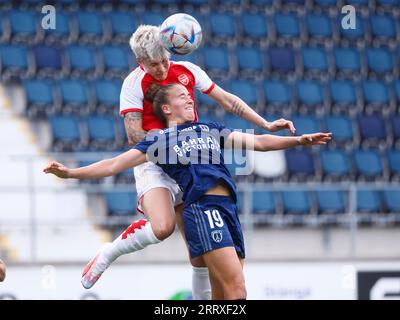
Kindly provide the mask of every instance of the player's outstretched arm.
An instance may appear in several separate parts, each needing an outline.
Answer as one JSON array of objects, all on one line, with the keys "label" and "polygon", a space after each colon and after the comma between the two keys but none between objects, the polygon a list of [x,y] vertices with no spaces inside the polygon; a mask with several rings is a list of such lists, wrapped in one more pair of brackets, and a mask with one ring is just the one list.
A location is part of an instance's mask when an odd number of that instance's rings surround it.
[{"label": "player's outstretched arm", "polygon": [[284,137],[269,135],[268,134],[262,135],[254,135],[235,131],[229,134],[227,141],[226,139],[225,147],[234,148],[242,148],[249,149],[257,151],[263,151],[278,150],[285,149],[302,145],[306,146],[319,145],[324,145],[333,138],[331,133],[320,133],[304,134],[300,136],[290,137]]},{"label": "player's outstretched arm", "polygon": [[233,113],[254,124],[261,128],[262,128],[271,132],[275,132],[280,130],[287,129],[293,134],[294,134],[296,130],[291,120],[281,119],[271,122],[269,122],[259,115],[249,106],[241,99],[235,95],[228,92],[216,85],[209,95],[211,97],[220,105],[227,111]]},{"label": "player's outstretched arm", "polygon": [[136,149],[132,149],[124,153],[113,158],[99,161],[88,166],[73,169],[69,168],[62,164],[57,162],[53,162],[46,166],[43,171],[46,173],[51,173],[60,178],[92,179],[100,178],[114,175],[127,169],[141,164],[147,161],[145,154]]}]

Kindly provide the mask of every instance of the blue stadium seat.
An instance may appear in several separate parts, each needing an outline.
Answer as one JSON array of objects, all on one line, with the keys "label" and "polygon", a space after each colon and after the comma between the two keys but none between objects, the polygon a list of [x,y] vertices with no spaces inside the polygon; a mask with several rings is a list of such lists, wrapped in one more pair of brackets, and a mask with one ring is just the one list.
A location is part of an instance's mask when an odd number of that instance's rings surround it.
[{"label": "blue stadium seat", "polygon": [[23,82],[23,85],[25,90],[27,105],[27,112],[29,117],[46,116],[51,115],[54,111],[54,97],[53,86],[50,81],[35,79],[30,79]]},{"label": "blue stadium seat", "polygon": [[336,0],[314,0],[314,4],[316,4],[322,7],[336,6],[337,2]]},{"label": "blue stadium seat", "polygon": [[361,142],[366,141],[370,144],[368,145],[374,144],[375,147],[378,142],[386,141],[387,135],[385,125],[385,123],[381,115],[373,114],[375,115],[358,115],[358,122],[360,133]]},{"label": "blue stadium seat", "polygon": [[128,216],[132,215],[136,213],[136,206],[137,206],[135,193],[131,192],[111,191],[105,193],[105,197],[108,215],[113,216]]},{"label": "blue stadium seat", "polygon": [[103,16],[95,10],[94,12],[88,11],[77,11],[76,16],[78,27],[79,36],[80,40],[84,41],[88,41],[98,43],[103,40]]},{"label": "blue stadium seat", "polygon": [[317,82],[318,81],[306,80],[297,80],[296,83],[297,95],[300,103],[306,105],[312,106],[322,104],[324,99],[323,94],[323,89],[321,83]]},{"label": "blue stadium seat", "polygon": [[208,71],[227,72],[229,72],[228,71],[230,67],[228,50],[224,47],[212,47],[204,46],[202,52],[204,60],[205,69]]},{"label": "blue stadium seat", "polygon": [[72,29],[70,23],[70,18],[69,14],[65,12],[61,12],[61,10],[57,10],[56,15],[56,28],[54,29],[48,29],[44,30],[46,37],[47,40],[52,42],[56,41],[57,42],[63,42],[68,43],[68,42],[70,38]]},{"label": "blue stadium seat", "polygon": [[398,115],[392,115],[391,120],[392,129],[394,141],[398,143],[400,140],[400,116]]},{"label": "blue stadium seat", "polygon": [[270,104],[285,105],[290,105],[292,99],[292,95],[290,87],[288,83],[283,81],[277,80],[266,80],[263,82],[264,94],[266,99],[267,109]]},{"label": "blue stadium seat", "polygon": [[109,14],[111,25],[111,29],[113,40],[114,42],[119,36],[123,40],[131,36],[135,29],[137,25],[135,16],[129,12],[117,11],[113,11]]},{"label": "blue stadium seat", "polygon": [[400,213],[400,189],[392,189],[390,190],[383,190],[383,199],[387,209],[389,213]]},{"label": "blue stadium seat", "polygon": [[273,0],[250,0],[250,4],[258,6],[262,6],[260,7],[265,8],[265,5],[271,5],[273,2]]},{"label": "blue stadium seat", "polygon": [[81,138],[81,133],[80,126],[78,118],[71,116],[61,116],[51,116],[50,120],[50,124],[52,132],[53,142],[53,149],[56,151],[78,151]]},{"label": "blue stadium seat", "polygon": [[344,151],[337,149],[339,150],[322,150],[320,154],[323,174],[326,177],[333,178],[335,179],[340,178],[349,179],[351,172],[351,163],[348,155]]},{"label": "blue stadium seat", "polygon": [[263,58],[261,53],[259,49],[252,47],[238,47],[236,50],[237,59],[238,61],[239,71],[243,76],[254,75],[258,75],[263,72]]},{"label": "blue stadium seat", "polygon": [[237,34],[235,21],[233,16],[230,14],[225,13],[221,13],[217,12],[219,13],[212,13],[208,15],[208,17],[210,25],[210,31],[212,36],[215,37],[226,38],[226,37],[230,38],[235,36]]},{"label": "blue stadium seat", "polygon": [[161,25],[163,21],[167,18],[168,15],[164,13],[156,12],[145,11],[142,15],[142,18],[143,24],[149,25],[153,25],[157,26]]},{"label": "blue stadium seat", "polygon": [[364,80],[362,84],[364,99],[367,104],[378,105],[387,105],[389,102],[389,95],[387,86],[381,81],[377,80]]},{"label": "blue stadium seat", "polygon": [[[209,97],[209,95],[196,92],[195,94],[196,106],[200,106],[198,105],[209,107],[216,106],[216,101]],[[200,108],[197,110],[199,111],[202,109]]]},{"label": "blue stadium seat", "polygon": [[364,213],[379,213],[381,210],[381,196],[379,192],[374,190],[357,190],[357,212]]},{"label": "blue stadium seat", "polygon": [[336,190],[330,191],[316,191],[316,197],[318,209],[318,214],[342,214],[346,212],[346,202],[344,192]]},{"label": "blue stadium seat", "polygon": [[95,94],[97,106],[97,110],[104,112],[110,112],[112,113],[118,110],[120,94],[121,89],[122,85],[120,81],[113,80],[99,79],[95,79],[94,84]]},{"label": "blue stadium seat", "polygon": [[79,75],[87,75],[95,71],[97,65],[95,57],[95,53],[92,47],[79,45],[72,45],[67,47],[67,53],[72,73],[76,73]]},{"label": "blue stadium seat", "polygon": [[[395,94],[398,105],[400,105],[400,80],[396,80],[393,84],[394,86]],[[399,55],[399,61],[400,59],[400,54]],[[400,53],[400,49],[399,52]]]},{"label": "blue stadium seat", "polygon": [[61,51],[58,47],[42,45],[38,45],[33,48],[37,71],[41,74],[47,76],[47,75],[51,76],[58,75],[62,68],[62,62]]},{"label": "blue stadium seat", "polygon": [[9,16],[11,37],[13,41],[18,41],[31,42],[36,38],[37,34],[37,26],[36,17],[35,13],[31,11],[21,10],[11,10],[8,15]]},{"label": "blue stadium seat", "polygon": [[329,17],[329,16],[322,14],[317,14],[311,13],[306,16],[307,27],[309,35],[313,38],[318,38],[323,40],[324,41],[332,37],[333,33],[332,32],[332,22]]},{"label": "blue stadium seat", "polygon": [[112,117],[102,116],[87,116],[86,122],[88,130],[89,142],[89,146],[91,150],[116,150],[117,146],[116,135],[116,127],[114,119]]},{"label": "blue stadium seat", "polygon": [[372,179],[383,176],[383,165],[381,157],[377,151],[371,150],[355,150],[353,154],[354,154],[354,158],[357,171],[359,176],[364,177],[368,179]]},{"label": "blue stadium seat", "polygon": [[393,65],[392,56],[389,50],[382,48],[367,48],[365,51],[367,59],[369,70],[378,74],[382,74],[391,73],[394,67]]},{"label": "blue stadium seat", "polygon": [[294,124],[296,128],[296,135],[299,135],[316,132],[321,132],[321,127],[319,122],[316,117],[312,116],[292,116],[291,119]]},{"label": "blue stadium seat", "polygon": [[26,73],[28,70],[28,52],[26,46],[14,45],[4,45],[0,47],[1,68],[4,76],[5,71],[6,71],[12,74],[20,75]]},{"label": "blue stadium seat", "polygon": [[332,103],[335,105],[346,105],[344,106],[353,105],[357,104],[356,98],[357,100],[356,91],[354,85],[351,81],[347,80],[329,80],[329,87]]},{"label": "blue stadium seat", "polygon": [[400,180],[400,150],[388,150],[387,152],[387,156],[389,167],[391,178],[395,178],[398,180]]},{"label": "blue stadium seat", "polygon": [[364,18],[361,17],[361,15],[356,15],[356,28],[354,29],[345,29],[341,27],[341,20],[343,17],[343,15],[339,15],[338,18],[337,22],[339,27],[340,33],[343,39],[346,39],[351,42],[364,39],[364,38],[366,31],[366,24]]},{"label": "blue stadium seat", "polygon": [[240,16],[242,25],[243,33],[243,37],[251,39],[260,39],[268,37],[268,27],[267,22],[265,16],[260,14],[247,12],[245,12]]},{"label": "blue stadium seat", "polygon": [[285,150],[285,155],[287,166],[289,177],[290,178],[294,176],[302,178],[310,176],[314,176],[315,172],[313,157],[310,151],[305,149],[292,149],[288,150]]},{"label": "blue stadium seat", "polygon": [[335,47],[333,51],[336,69],[341,72],[350,74],[351,75],[356,72],[360,72],[361,68],[361,64],[360,55],[357,49],[353,48]]},{"label": "blue stadium seat", "polygon": [[275,214],[276,212],[276,201],[275,196],[273,192],[257,191],[256,191],[252,193],[253,201],[253,209],[252,211],[256,214],[262,213]]},{"label": "blue stadium seat", "polygon": [[375,37],[385,39],[394,39],[396,36],[396,30],[395,23],[391,15],[371,15],[370,18],[370,23],[372,34]]},{"label": "blue stadium seat", "polygon": [[256,88],[256,84],[252,81],[246,80],[233,80],[228,83],[229,89],[230,87],[229,92],[238,96],[239,97],[249,105],[254,107],[257,103],[258,99]]},{"label": "blue stadium seat", "polygon": [[356,5],[368,5],[368,1],[370,0],[347,0],[346,2],[347,4]]},{"label": "blue stadium seat", "polygon": [[231,114],[226,114],[223,119],[223,123],[229,127],[236,130],[242,130],[244,133],[247,129],[251,129],[253,128],[253,124],[235,115]]},{"label": "blue stadium seat", "polygon": [[377,0],[377,5],[388,6],[390,8],[394,8],[399,5],[400,5],[400,0]]},{"label": "blue stadium seat", "polygon": [[295,59],[294,54],[292,49],[288,48],[270,48],[268,51],[270,64],[272,71],[276,71],[281,73],[285,73],[293,71],[295,71]]},{"label": "blue stadium seat", "polygon": [[107,73],[117,76],[123,74],[127,74],[131,69],[132,62],[127,48],[123,46],[106,45],[101,48],[104,64],[104,68]]},{"label": "blue stadium seat", "polygon": [[78,113],[83,114],[87,112],[89,107],[89,95],[87,82],[83,80],[76,80],[69,79],[65,80],[60,80],[59,84],[60,86],[61,100],[63,107],[63,111],[67,113]]},{"label": "blue stadium seat", "polygon": [[275,28],[277,33],[278,38],[279,37],[288,37],[292,38],[293,37],[298,38],[300,35],[300,23],[296,15],[290,14],[277,13],[274,17]]},{"label": "blue stadium seat", "polygon": [[303,64],[305,71],[310,71],[327,72],[328,68],[328,61],[326,53],[324,49],[315,47],[304,47],[301,49],[301,53]]},{"label": "blue stadium seat", "polygon": [[285,214],[302,214],[306,215],[310,213],[311,209],[311,197],[309,192],[301,191],[285,191],[287,192],[282,192],[283,208]]},{"label": "blue stadium seat", "polygon": [[339,144],[353,141],[354,134],[353,123],[349,117],[345,116],[339,116],[329,116],[325,117],[326,132],[332,132],[333,136],[333,141]]}]

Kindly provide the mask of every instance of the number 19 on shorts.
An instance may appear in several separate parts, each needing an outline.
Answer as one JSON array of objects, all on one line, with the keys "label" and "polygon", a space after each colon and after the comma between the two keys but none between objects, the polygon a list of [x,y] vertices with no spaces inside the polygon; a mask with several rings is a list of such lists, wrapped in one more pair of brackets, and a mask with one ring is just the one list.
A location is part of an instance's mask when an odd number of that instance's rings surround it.
[{"label": "number 19 on shorts", "polygon": [[209,224],[211,229],[214,229],[215,227],[216,226],[220,228],[224,225],[224,221],[223,221],[219,212],[217,209],[213,209],[211,212],[211,210],[207,210],[203,212],[207,215]]}]

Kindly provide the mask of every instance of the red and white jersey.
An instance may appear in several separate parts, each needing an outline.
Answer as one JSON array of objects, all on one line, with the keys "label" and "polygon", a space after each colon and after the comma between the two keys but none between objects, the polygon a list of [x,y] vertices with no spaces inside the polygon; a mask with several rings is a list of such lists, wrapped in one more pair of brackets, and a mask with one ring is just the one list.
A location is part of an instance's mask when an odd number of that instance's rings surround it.
[{"label": "red and white jersey", "polygon": [[[152,83],[164,85],[174,83],[180,83],[184,85],[194,100],[194,89],[197,89],[206,94],[210,93],[213,89],[215,85],[205,72],[201,68],[194,64],[189,62],[183,61],[176,62],[170,61],[170,65],[168,74],[165,80],[161,81],[156,80],[149,74],[144,71],[142,67],[138,67],[129,74],[125,79],[122,86],[120,97],[120,115],[123,116],[129,112],[142,112],[142,124],[143,130],[147,131],[153,129],[161,129],[166,126],[154,115],[151,102],[143,98]],[[196,105],[194,108],[195,117],[195,121],[197,121]]]}]

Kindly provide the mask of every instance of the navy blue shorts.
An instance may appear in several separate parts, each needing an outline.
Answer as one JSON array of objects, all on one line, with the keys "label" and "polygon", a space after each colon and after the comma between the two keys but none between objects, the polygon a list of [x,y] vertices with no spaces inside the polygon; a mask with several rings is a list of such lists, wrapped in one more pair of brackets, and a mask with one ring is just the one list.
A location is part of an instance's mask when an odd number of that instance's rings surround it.
[{"label": "navy blue shorts", "polygon": [[243,235],[238,215],[237,207],[233,200],[229,196],[209,195],[205,195],[198,201],[186,206],[183,211],[183,220],[186,238],[189,248],[190,257],[193,258],[203,255],[205,253],[219,248],[233,246],[241,258],[245,258],[245,252]]}]

